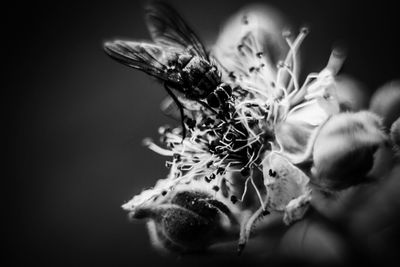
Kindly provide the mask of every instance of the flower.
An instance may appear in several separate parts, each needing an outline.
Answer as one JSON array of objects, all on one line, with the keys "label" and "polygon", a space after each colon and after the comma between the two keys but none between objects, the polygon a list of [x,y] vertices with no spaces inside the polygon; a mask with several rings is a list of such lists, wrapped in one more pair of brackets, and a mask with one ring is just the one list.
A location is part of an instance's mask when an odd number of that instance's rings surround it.
[{"label": "flower", "polygon": [[[345,56],[343,51],[337,48],[333,50],[325,68],[319,72],[309,74],[302,84],[299,79],[299,49],[308,32],[308,28],[302,28],[296,37],[287,32],[281,35],[282,25],[271,10],[254,6],[243,9],[229,20],[211,51],[209,61],[196,37],[177,13],[166,4],[157,4],[151,8],[151,21],[165,20],[167,24],[149,25],[155,44],[118,41],[106,44],[106,49],[115,59],[162,79],[169,93],[168,83],[175,82],[177,94],[163,102],[163,110],[174,116],[179,112],[183,117],[183,127],[159,127],[161,145],[147,138],[143,143],[150,149],[169,158],[165,163],[170,172],[167,177],[158,181],[154,187],[143,191],[122,206],[133,219],[146,219],[153,244],[157,247],[183,252],[200,251],[215,243],[235,239],[239,233],[239,253],[243,250],[257,222],[262,225],[263,218],[271,213],[282,215],[283,222],[288,225],[304,217],[311,203],[313,186],[335,190],[353,185],[370,170],[358,167],[356,180],[352,168],[343,169],[343,161],[352,156],[372,160],[377,146],[383,144],[387,139],[376,116],[366,112],[354,113],[343,113],[336,91],[336,76],[342,66]],[[218,85],[205,93],[201,87],[216,81]],[[345,146],[339,147],[330,144],[341,139]],[[191,42],[195,43],[182,50],[181,45]]]}]

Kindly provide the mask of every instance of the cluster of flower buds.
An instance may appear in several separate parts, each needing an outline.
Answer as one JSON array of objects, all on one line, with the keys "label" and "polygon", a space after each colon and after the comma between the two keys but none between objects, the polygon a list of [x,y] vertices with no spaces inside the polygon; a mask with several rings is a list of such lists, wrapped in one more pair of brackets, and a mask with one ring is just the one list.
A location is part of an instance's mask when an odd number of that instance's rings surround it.
[{"label": "cluster of flower buds", "polygon": [[[152,188],[143,191],[122,206],[133,219],[146,219],[151,239],[155,247],[186,253],[205,250],[214,244],[239,238],[238,248],[241,252],[251,236],[256,234],[264,219],[272,214],[280,214],[284,223],[288,225],[304,217],[313,198],[313,190],[333,191],[340,190],[371,180],[377,149],[388,144],[389,138],[384,131],[380,117],[368,111],[357,112],[343,106],[337,94],[336,76],[342,66],[345,56],[341,49],[333,49],[325,68],[319,72],[309,74],[302,83],[299,78],[300,67],[299,49],[308,32],[308,28],[302,28],[297,35],[286,32],[282,35],[283,27],[274,12],[261,6],[251,6],[240,11],[229,20],[209,54],[210,67],[198,58],[202,55],[194,35],[181,37],[179,45],[192,41],[194,45],[180,51],[193,55],[183,69],[169,57],[169,73],[176,75],[173,82],[180,81],[177,77],[185,77],[194,84],[193,89],[182,81],[175,89],[176,95],[163,101],[163,111],[184,121],[181,127],[160,127],[160,144],[147,139],[143,142],[152,150],[169,158],[165,163],[170,172],[167,177],[158,181]],[[120,43],[106,43],[106,51],[119,61],[123,52],[123,63],[129,65],[127,59],[132,60],[131,66],[158,77],[166,84],[172,84],[163,75],[152,69],[144,69],[143,62],[148,54],[157,55],[140,43],[140,51],[133,42],[122,47]],[[203,80],[209,77],[215,68],[219,71],[221,82],[216,88],[209,89],[207,97],[202,91]],[[150,25],[152,38],[166,49],[166,45],[178,47],[171,41],[174,33],[167,36],[165,32],[154,32],[154,25]],[[188,33],[187,25],[177,15],[172,18],[157,18]],[[172,8],[164,4],[150,8],[153,24],[155,18],[163,10]],[[393,125],[393,140],[399,146],[399,123]],[[160,54],[157,61],[146,63],[153,66],[157,63],[163,63],[170,54],[169,49],[167,54]],[[195,62],[203,62],[201,67],[196,67]],[[159,34],[165,34],[164,39],[159,38]],[[190,53],[197,44],[196,52]]]}]

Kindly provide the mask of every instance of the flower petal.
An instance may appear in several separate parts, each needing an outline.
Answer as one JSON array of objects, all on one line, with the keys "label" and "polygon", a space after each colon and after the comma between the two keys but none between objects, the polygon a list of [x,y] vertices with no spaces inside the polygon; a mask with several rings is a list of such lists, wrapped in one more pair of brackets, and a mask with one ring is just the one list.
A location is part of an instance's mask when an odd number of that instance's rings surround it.
[{"label": "flower petal", "polygon": [[292,164],[283,156],[277,153],[271,152],[264,158],[263,163],[264,183],[267,189],[267,197],[266,202],[267,208],[278,211],[285,211],[285,223],[289,223],[304,216],[305,208],[310,200],[310,195],[311,191],[308,185],[309,179],[301,170]]},{"label": "flower petal", "polygon": [[[212,55],[222,67],[223,75],[223,80],[229,80],[235,77],[233,81],[245,79],[245,86],[255,87],[259,90],[265,90],[269,87],[271,82],[275,82],[276,62],[281,59],[286,52],[286,46],[282,37],[283,21],[282,16],[275,10],[269,6],[257,4],[259,5],[251,5],[242,9],[229,19],[223,28],[211,52]],[[260,83],[264,85],[259,87]]]}]

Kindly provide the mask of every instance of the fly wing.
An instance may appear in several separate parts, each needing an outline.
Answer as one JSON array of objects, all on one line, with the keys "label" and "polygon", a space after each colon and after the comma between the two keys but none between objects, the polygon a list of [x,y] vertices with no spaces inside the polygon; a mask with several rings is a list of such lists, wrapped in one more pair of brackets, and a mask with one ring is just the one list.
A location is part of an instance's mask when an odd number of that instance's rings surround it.
[{"label": "fly wing", "polygon": [[208,60],[207,52],[197,36],[178,13],[174,8],[165,3],[160,2],[156,2],[147,6],[146,10],[146,19],[148,28],[152,38],[155,43],[168,47],[172,47],[177,48],[183,51],[187,51],[193,55],[199,56]]},{"label": "fly wing", "polygon": [[172,73],[168,72],[168,63],[176,59],[178,55],[176,51],[166,49],[158,45],[142,42],[128,41],[117,40],[104,43],[104,51],[112,58],[125,65],[142,71],[152,76],[162,80],[176,83],[180,83],[181,79],[178,73]]},{"label": "fly wing", "polygon": [[178,106],[173,99],[169,96],[168,96],[161,102],[160,107],[163,113],[169,117],[176,120],[180,120],[181,117],[179,108]]}]

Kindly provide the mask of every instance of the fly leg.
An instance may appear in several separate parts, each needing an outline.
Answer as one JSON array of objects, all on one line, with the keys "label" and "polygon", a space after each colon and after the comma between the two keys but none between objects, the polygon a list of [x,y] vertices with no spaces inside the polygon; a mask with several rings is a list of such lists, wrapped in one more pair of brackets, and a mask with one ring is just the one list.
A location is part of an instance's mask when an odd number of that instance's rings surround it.
[{"label": "fly leg", "polygon": [[216,111],[206,103],[203,101],[199,100],[195,101],[197,102],[203,106],[207,109],[209,110],[213,113],[217,115],[218,115],[218,112]]},{"label": "fly leg", "polygon": [[181,117],[182,133],[182,143],[186,135],[186,127],[184,122],[185,116],[184,111],[184,107],[177,97],[170,88],[167,83],[164,83],[164,87],[167,92],[171,97],[177,106],[180,112]]}]

